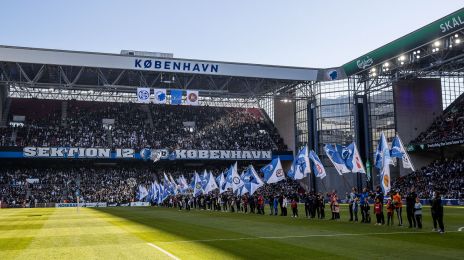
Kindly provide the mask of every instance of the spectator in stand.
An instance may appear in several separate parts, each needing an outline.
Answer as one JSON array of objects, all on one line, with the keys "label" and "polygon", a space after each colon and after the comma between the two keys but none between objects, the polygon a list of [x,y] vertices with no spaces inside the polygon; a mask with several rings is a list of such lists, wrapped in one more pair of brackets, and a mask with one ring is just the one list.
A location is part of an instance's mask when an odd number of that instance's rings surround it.
[{"label": "spectator in stand", "polygon": [[462,155],[458,155],[455,159],[447,159],[439,161],[436,161],[425,167],[417,171],[405,176],[397,178],[395,182],[393,182],[392,187],[393,190],[407,191],[409,188],[414,186],[416,195],[420,198],[428,198],[432,196],[432,192],[435,190],[439,191],[443,198],[450,199],[464,199],[464,158]]},{"label": "spectator in stand", "polygon": [[[139,149],[150,147],[173,149],[243,150],[287,150],[276,129],[269,120],[265,118],[263,110],[242,108],[197,106],[193,107],[161,105],[150,104],[149,106],[140,104],[99,102],[67,101],[66,118],[61,118],[61,106],[57,106],[45,115],[37,115],[33,109],[48,101],[29,99],[27,104],[32,111],[27,112],[25,126],[17,128],[9,128],[0,131],[0,145],[27,146],[96,147],[119,147]],[[103,124],[102,119],[114,119],[114,124],[110,123]],[[9,136],[16,136],[16,140],[10,140]],[[13,99],[13,103],[18,102],[17,98]],[[15,110],[13,105],[11,113]]]},{"label": "spectator in stand", "polygon": [[464,95],[462,95],[451,105],[449,106],[441,116],[437,118],[427,130],[423,132],[413,141],[411,143],[417,144],[430,143],[443,142],[464,139]]}]

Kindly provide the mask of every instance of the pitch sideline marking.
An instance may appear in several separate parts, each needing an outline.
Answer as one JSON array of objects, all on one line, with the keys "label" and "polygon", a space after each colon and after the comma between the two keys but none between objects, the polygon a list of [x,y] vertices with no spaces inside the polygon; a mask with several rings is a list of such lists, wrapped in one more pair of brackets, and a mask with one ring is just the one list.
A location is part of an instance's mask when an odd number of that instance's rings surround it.
[{"label": "pitch sideline marking", "polygon": [[457,230],[460,232],[464,230],[464,227],[461,227]]},{"label": "pitch sideline marking", "polygon": [[[435,232],[385,232],[383,233],[357,233],[359,234],[351,233],[327,234],[315,234],[311,235],[291,236],[276,236],[254,237],[230,238],[207,239],[199,240],[180,240],[176,241],[158,242],[159,243],[167,244],[174,243],[182,243],[205,242],[226,241],[243,240],[247,240],[270,239],[280,239],[297,238],[320,237],[327,237],[350,236],[358,236],[379,235],[383,235],[406,234],[418,234],[437,233]],[[448,233],[460,232],[458,231],[448,231]],[[464,227],[461,228],[464,229]]]},{"label": "pitch sideline marking", "polygon": [[181,259],[177,257],[165,250],[157,246],[152,243],[146,243],[150,246],[160,251],[165,254],[171,258],[176,260],[180,260]]}]

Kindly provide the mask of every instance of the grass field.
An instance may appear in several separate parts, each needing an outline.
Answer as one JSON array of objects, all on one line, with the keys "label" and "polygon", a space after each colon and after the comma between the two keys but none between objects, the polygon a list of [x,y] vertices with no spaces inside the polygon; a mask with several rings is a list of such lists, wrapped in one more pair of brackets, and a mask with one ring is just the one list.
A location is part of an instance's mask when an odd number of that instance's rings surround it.
[{"label": "grass field", "polygon": [[464,259],[464,231],[459,233],[458,228],[464,227],[464,207],[445,208],[445,226],[448,232],[443,235],[431,231],[432,225],[428,207],[425,211],[423,231],[396,226],[391,227],[349,223],[345,207],[342,212],[342,221],[338,222],[327,220],[309,220],[302,218],[263,216],[246,214],[203,211],[180,212],[174,209],[154,208],[131,208],[122,207],[118,208],[80,209],[78,214],[75,208],[19,209],[0,209],[0,259],[231,259],[246,258],[263,259],[356,258],[451,259]]}]

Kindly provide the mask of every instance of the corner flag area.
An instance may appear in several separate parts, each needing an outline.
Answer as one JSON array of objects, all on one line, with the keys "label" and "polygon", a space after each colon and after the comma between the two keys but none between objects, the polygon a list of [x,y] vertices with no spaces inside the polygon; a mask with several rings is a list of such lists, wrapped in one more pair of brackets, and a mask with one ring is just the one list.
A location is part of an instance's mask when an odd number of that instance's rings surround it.
[{"label": "corner flag area", "polygon": [[[199,210],[185,211],[163,208],[149,208],[119,207],[117,208],[82,208],[77,212],[76,208],[16,209],[0,210],[0,245],[1,259],[88,259],[95,258],[118,259],[124,258],[139,259],[296,259],[323,258],[331,259],[342,258],[368,258],[384,256],[389,258],[418,259],[462,259],[464,235],[464,231],[458,231],[464,224],[464,207],[445,207],[447,228],[445,236],[429,230],[430,224],[423,230],[411,229],[396,226],[390,227],[348,222],[346,216],[341,221],[321,220],[224,212],[215,212]],[[424,223],[432,223],[429,214],[424,214]]]}]

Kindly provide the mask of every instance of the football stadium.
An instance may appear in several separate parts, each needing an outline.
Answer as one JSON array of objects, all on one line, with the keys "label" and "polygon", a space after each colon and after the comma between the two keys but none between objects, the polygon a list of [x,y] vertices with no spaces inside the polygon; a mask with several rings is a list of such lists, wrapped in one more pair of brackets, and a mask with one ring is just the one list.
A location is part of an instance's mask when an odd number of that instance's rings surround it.
[{"label": "football stadium", "polygon": [[464,12],[462,8],[375,49],[341,65],[326,68],[274,65],[180,58],[169,52],[151,52],[126,49],[111,53],[0,45],[0,259],[344,259],[348,258],[463,259],[464,250]]}]

